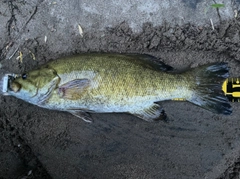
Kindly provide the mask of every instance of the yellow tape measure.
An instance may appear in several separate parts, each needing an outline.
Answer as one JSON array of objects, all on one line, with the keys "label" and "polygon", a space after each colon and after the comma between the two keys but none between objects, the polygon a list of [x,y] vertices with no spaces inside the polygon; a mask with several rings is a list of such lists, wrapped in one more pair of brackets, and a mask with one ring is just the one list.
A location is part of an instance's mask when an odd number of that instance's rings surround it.
[{"label": "yellow tape measure", "polygon": [[[229,100],[231,102],[240,102],[240,78],[229,78],[225,80],[222,86],[222,89]],[[176,101],[186,101],[185,99],[181,98],[176,98],[172,100]]]},{"label": "yellow tape measure", "polygon": [[228,97],[229,101],[234,102],[240,102],[240,78],[228,78],[223,84],[222,89],[227,97]]}]

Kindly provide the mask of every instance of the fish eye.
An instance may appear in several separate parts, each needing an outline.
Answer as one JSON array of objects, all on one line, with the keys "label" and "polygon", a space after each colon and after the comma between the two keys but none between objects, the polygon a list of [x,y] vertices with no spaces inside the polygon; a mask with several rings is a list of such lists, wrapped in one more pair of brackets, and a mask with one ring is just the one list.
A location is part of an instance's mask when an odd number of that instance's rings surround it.
[{"label": "fish eye", "polygon": [[27,74],[25,73],[22,74],[22,79],[26,79],[27,78]]}]

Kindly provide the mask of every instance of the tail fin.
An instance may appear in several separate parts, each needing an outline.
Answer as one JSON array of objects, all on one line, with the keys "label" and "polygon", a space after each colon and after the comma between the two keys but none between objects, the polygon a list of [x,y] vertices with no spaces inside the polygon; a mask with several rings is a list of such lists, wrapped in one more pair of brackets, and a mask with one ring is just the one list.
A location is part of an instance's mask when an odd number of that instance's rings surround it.
[{"label": "tail fin", "polygon": [[220,63],[216,63],[202,66],[191,71],[192,75],[194,75],[196,80],[195,93],[192,98],[187,101],[189,101],[206,109],[219,114],[229,115],[232,113],[232,109],[230,103],[229,105],[229,101],[222,90],[222,85],[225,79],[229,77],[228,68],[227,63],[222,62]]}]

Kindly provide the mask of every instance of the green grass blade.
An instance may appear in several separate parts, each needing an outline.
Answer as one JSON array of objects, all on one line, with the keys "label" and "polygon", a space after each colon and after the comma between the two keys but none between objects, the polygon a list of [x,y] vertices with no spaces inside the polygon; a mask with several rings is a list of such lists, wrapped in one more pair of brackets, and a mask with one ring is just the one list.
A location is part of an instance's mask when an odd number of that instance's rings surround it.
[{"label": "green grass blade", "polygon": [[223,4],[212,4],[211,7],[216,8],[221,8],[226,6]]}]

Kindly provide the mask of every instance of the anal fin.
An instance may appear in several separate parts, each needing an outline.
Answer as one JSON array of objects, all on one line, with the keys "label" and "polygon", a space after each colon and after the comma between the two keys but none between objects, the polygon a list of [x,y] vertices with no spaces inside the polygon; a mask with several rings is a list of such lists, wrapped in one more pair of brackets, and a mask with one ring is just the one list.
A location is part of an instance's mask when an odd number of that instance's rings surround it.
[{"label": "anal fin", "polygon": [[129,112],[132,114],[146,121],[151,122],[162,120],[166,120],[167,118],[167,116],[165,112],[162,107],[158,104],[154,104],[150,106],[141,110],[133,111],[135,112]]}]

